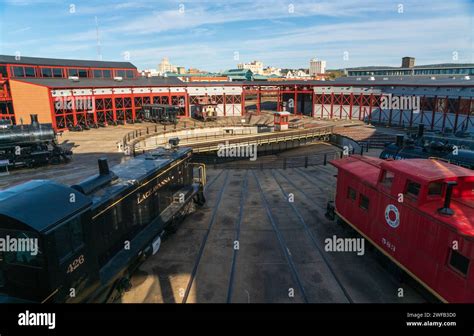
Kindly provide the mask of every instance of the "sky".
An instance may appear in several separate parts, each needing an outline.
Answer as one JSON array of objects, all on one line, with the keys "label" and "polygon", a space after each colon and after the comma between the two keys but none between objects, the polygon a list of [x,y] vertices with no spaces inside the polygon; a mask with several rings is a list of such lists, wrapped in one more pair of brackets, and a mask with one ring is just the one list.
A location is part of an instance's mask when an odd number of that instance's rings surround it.
[{"label": "sky", "polygon": [[[415,56],[417,64],[451,63],[474,63],[474,0],[358,0],[329,0],[325,1],[289,0],[158,1],[148,0],[126,1],[64,0],[0,0],[0,54],[73,59],[99,59],[115,61],[129,60],[140,69],[156,68],[163,57],[168,57],[173,65],[218,71],[236,67],[237,63],[259,60],[266,65],[284,68],[308,68],[310,58],[327,60],[327,68],[332,69],[374,65],[400,66],[402,56]],[[100,53],[97,46],[99,39]]]}]

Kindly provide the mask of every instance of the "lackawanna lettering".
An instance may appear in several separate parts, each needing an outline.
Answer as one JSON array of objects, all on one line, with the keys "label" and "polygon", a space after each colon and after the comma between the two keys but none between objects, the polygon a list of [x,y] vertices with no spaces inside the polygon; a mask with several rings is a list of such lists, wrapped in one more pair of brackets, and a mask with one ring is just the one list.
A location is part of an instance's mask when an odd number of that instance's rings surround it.
[{"label": "lackawanna lettering", "polygon": [[36,256],[38,253],[38,238],[13,238],[6,234],[5,238],[0,238],[0,252],[30,252],[31,256]]},{"label": "lackawanna lettering", "polygon": [[249,157],[251,161],[255,161],[257,158],[257,144],[229,144],[229,141],[226,141],[225,144],[219,144],[218,147],[217,157]]},{"label": "lackawanna lettering", "polygon": [[172,179],[171,175],[158,183],[151,188],[147,191],[146,192],[141,194],[137,194],[137,204],[139,204],[145,200],[153,194],[159,189],[170,182]]},{"label": "lackawanna lettering", "polygon": [[357,252],[358,256],[364,255],[365,251],[365,239],[361,238],[338,238],[335,235],[331,238],[325,238],[325,252]]},{"label": "lackawanna lettering", "polygon": [[18,326],[48,326],[48,329],[55,329],[55,313],[30,313],[27,309],[26,312],[18,314]]},{"label": "lackawanna lettering", "polygon": [[392,94],[388,94],[381,97],[381,101],[380,108],[386,110],[384,109],[407,110],[412,110],[415,112],[420,112],[420,96],[392,96]]}]

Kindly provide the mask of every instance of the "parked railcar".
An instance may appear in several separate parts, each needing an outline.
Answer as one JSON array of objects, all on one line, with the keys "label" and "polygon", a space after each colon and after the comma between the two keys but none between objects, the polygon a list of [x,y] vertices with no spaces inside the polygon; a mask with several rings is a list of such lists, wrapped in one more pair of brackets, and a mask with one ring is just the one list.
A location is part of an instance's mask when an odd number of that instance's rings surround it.
[{"label": "parked railcar", "polygon": [[0,129],[0,160],[8,162],[8,166],[14,167],[17,166],[26,166],[31,167],[45,164],[67,162],[71,159],[72,151],[63,149],[56,143],[56,134],[51,124],[39,124],[38,120],[36,115],[31,115],[31,125],[10,125]]},{"label": "parked railcar", "polygon": [[453,164],[474,170],[474,151],[472,150],[459,147],[457,143],[453,143],[452,138],[444,138],[438,137],[436,141],[430,141],[427,139],[434,139],[431,137],[426,137],[424,134],[424,125],[420,124],[416,135],[412,135],[412,137],[407,138],[403,135],[397,135],[397,139],[395,143],[386,144],[380,155],[380,158],[385,159],[393,159],[397,160],[419,158],[438,158]]},{"label": "parked railcar", "polygon": [[160,104],[146,104],[142,106],[140,115],[142,115],[144,120],[157,123],[168,124],[175,124],[178,122],[179,106]]},{"label": "parked railcar", "polygon": [[194,118],[205,122],[209,121],[213,121],[217,120],[217,112],[219,104],[209,96],[205,96],[203,97],[198,97],[197,101],[194,105],[192,114]]},{"label": "parked railcar", "polygon": [[334,205],[328,203],[328,213],[333,212],[362,235],[383,253],[443,302],[474,302],[474,171],[437,160],[428,159],[394,160],[387,161],[355,155],[331,162],[338,170],[336,195]]},{"label": "parked railcar", "polygon": [[129,276],[144,258],[157,252],[163,236],[167,230],[186,215],[194,204],[204,205],[203,186],[205,182],[205,166],[190,163],[191,148],[168,149],[161,149],[142,155],[109,169],[105,159],[99,160],[99,174],[71,187],[44,180],[35,180],[0,192],[0,239],[32,239],[37,242],[37,253],[32,253],[32,249],[25,251],[4,251],[0,256],[0,302],[102,302],[113,301],[130,286]]}]

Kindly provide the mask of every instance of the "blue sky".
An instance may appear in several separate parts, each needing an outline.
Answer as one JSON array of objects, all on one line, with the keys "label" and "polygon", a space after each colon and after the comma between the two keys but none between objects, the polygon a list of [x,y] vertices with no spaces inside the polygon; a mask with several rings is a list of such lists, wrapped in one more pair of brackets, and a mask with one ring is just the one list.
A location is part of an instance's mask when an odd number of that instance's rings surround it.
[{"label": "blue sky", "polygon": [[0,54],[46,57],[64,58],[97,59],[97,46],[95,16],[98,20],[102,59],[107,60],[122,60],[127,57],[140,68],[155,68],[163,56],[168,56],[172,64],[214,71],[232,68],[239,62],[246,62],[256,59],[263,61],[265,65],[289,68],[308,67],[310,57],[326,59],[328,68],[340,68],[370,65],[384,65],[399,66],[403,56],[415,56],[418,64],[462,62],[474,63],[474,43],[473,0],[397,0],[340,0],[330,1],[284,0],[201,1],[195,0],[185,1],[119,0],[115,1],[55,0],[0,0]]}]

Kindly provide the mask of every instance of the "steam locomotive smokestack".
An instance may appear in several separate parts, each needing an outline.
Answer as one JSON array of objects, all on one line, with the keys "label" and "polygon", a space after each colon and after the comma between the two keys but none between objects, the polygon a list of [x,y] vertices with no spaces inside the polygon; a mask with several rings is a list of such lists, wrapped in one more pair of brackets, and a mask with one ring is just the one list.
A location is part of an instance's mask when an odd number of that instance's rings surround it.
[{"label": "steam locomotive smokestack", "polygon": [[40,126],[39,125],[38,118],[37,114],[32,114],[30,115],[31,121],[31,126],[36,127]]},{"label": "steam locomotive smokestack", "polygon": [[424,131],[424,124],[419,124],[418,127],[418,131],[417,136],[420,140],[421,137],[423,137]]},{"label": "steam locomotive smokestack", "polygon": [[402,146],[403,148],[404,136],[405,135],[400,135],[400,134],[396,136],[396,143],[397,147],[401,148]]},{"label": "steam locomotive smokestack", "polygon": [[450,205],[452,194],[453,187],[457,185],[457,181],[448,181],[447,183],[446,181],[447,187],[446,194],[443,208],[438,209],[439,213],[444,215],[451,216],[455,213],[454,212],[450,207]]},{"label": "steam locomotive smokestack", "polygon": [[99,160],[98,158],[99,171],[99,175],[107,175],[110,173],[107,159],[105,158],[100,158]]}]

